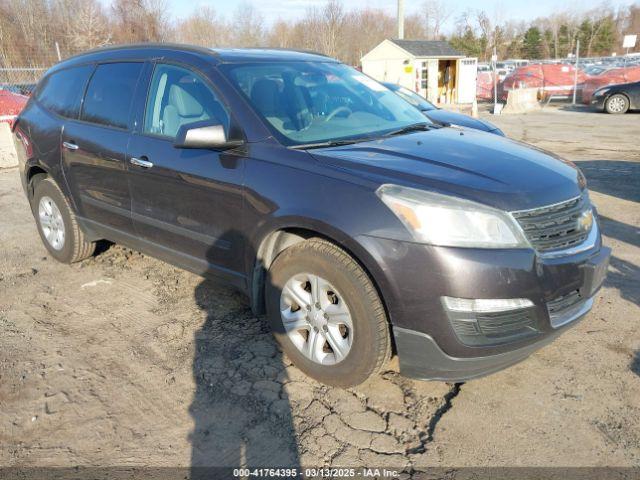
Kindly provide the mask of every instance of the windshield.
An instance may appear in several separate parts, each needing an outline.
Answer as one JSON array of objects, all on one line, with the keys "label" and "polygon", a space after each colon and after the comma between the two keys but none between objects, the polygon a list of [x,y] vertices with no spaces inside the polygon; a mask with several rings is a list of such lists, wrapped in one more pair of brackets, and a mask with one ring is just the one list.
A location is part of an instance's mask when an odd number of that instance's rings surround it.
[{"label": "windshield", "polygon": [[246,97],[253,108],[270,126],[275,135],[286,145],[290,146],[333,141],[374,137],[418,123],[430,123],[421,113],[382,85],[356,70],[343,64],[314,62],[288,62],[284,63],[224,65],[220,68]]},{"label": "windshield", "polygon": [[435,110],[436,107],[418,94],[404,87],[399,87],[395,92],[402,98],[421,110],[426,111]]}]

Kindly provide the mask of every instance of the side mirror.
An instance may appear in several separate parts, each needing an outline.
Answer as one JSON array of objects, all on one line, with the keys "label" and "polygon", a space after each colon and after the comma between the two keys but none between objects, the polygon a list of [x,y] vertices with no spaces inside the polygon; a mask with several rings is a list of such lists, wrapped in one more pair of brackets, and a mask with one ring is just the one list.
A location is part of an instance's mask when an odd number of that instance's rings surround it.
[{"label": "side mirror", "polygon": [[232,140],[228,139],[223,126],[210,120],[206,120],[183,125],[179,129],[174,144],[174,148],[201,149],[230,149],[242,145],[244,140]]}]

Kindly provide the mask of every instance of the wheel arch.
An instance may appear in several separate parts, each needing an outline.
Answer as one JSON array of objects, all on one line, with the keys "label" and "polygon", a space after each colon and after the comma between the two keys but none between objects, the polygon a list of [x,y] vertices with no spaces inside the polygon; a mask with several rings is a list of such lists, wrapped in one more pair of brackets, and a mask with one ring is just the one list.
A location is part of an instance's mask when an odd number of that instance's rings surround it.
[{"label": "wheel arch", "polygon": [[250,283],[249,287],[252,311],[256,314],[265,314],[265,306],[264,290],[268,269],[278,255],[287,248],[310,238],[320,238],[330,242],[341,248],[354,259],[368,276],[377,292],[384,308],[389,324],[393,324],[391,315],[387,305],[385,294],[384,275],[382,271],[377,265],[374,259],[363,246],[343,233],[329,228],[325,229],[314,227],[294,225],[282,226],[273,229],[263,236],[257,248],[253,261],[253,269],[250,275]]},{"label": "wheel arch", "polygon": [[36,164],[29,167],[26,172],[26,181],[28,197],[30,204],[34,194],[35,188],[39,182],[46,178],[51,176],[49,172],[39,164]]}]

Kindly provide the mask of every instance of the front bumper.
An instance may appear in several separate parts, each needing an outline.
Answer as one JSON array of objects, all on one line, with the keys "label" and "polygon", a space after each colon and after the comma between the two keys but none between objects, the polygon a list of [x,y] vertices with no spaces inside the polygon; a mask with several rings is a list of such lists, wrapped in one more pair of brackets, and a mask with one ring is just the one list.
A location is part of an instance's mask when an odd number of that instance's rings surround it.
[{"label": "front bumper", "polygon": [[606,95],[596,96],[595,95],[591,97],[590,106],[598,110],[604,110],[604,104],[606,99]]},{"label": "front bumper", "polygon": [[[533,352],[552,341],[586,315],[591,308],[594,296],[602,281],[602,271],[606,271],[611,249],[602,246],[599,237],[593,248],[563,257],[542,258],[532,250],[515,249],[495,250],[438,247],[367,237],[368,249],[373,252],[383,267],[386,277],[381,287],[392,323],[396,351],[399,357],[401,374],[409,377],[453,381],[462,381],[492,373],[525,359]],[[464,341],[441,300],[445,296],[466,299],[528,299],[534,304],[528,311],[535,321],[532,335],[522,336],[474,344]],[[600,277],[594,279],[594,272],[599,264]],[[573,297],[580,301],[566,303]]]},{"label": "front bumper", "polygon": [[534,342],[522,347],[492,355],[473,357],[453,357],[445,353],[438,345],[432,337],[427,334],[397,327],[393,329],[395,343],[399,356],[401,373],[408,377],[426,380],[436,380],[458,382],[465,381],[491,374],[513,365],[522,361],[537,350],[550,343],[566,330],[574,325],[588,313],[594,300],[588,299],[588,308],[584,308],[574,317],[567,321],[564,326],[543,336]]}]

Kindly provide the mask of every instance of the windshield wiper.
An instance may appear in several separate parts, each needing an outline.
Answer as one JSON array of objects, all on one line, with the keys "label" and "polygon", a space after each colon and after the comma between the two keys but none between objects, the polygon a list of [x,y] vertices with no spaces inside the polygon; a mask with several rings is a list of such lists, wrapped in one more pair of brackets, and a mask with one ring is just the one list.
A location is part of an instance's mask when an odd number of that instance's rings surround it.
[{"label": "windshield wiper", "polygon": [[383,135],[384,137],[391,136],[401,135],[413,132],[420,131],[427,131],[436,128],[433,124],[425,123],[415,123],[417,124],[412,124],[396,130],[387,133]]},{"label": "windshield wiper", "polygon": [[302,144],[290,146],[291,149],[305,149],[322,148],[340,146],[369,141],[390,136],[400,135],[417,131],[428,131],[428,130],[440,128],[441,126],[430,123],[421,122],[421,123],[412,124],[396,130],[386,133],[378,137],[366,137],[338,140],[333,140],[315,143]]},{"label": "windshield wiper", "polygon": [[333,140],[329,141],[314,143],[302,144],[290,146],[289,148],[294,149],[307,149],[322,148],[339,146],[348,145],[370,140],[370,138],[361,138],[357,139]]}]

